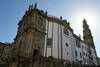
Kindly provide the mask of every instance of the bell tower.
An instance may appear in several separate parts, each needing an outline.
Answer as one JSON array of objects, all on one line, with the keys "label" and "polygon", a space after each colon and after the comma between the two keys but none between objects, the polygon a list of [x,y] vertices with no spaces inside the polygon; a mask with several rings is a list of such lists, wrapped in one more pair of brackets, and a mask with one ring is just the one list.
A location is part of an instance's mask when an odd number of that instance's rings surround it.
[{"label": "bell tower", "polygon": [[45,35],[46,35],[45,30],[46,26],[45,28],[46,24],[46,19],[45,19],[47,15],[45,13],[43,10],[39,10],[37,7],[37,4],[35,4],[33,8],[33,5],[30,5],[28,11],[27,9],[24,15],[20,21],[19,20],[18,27],[18,31],[15,39],[14,39],[15,41],[17,53],[18,56],[29,57],[31,57],[37,55],[44,55],[44,49]]},{"label": "bell tower", "polygon": [[93,40],[93,37],[90,29],[88,24],[87,23],[87,22],[84,18],[83,23],[83,37],[84,41],[87,45],[92,47],[95,48]]}]

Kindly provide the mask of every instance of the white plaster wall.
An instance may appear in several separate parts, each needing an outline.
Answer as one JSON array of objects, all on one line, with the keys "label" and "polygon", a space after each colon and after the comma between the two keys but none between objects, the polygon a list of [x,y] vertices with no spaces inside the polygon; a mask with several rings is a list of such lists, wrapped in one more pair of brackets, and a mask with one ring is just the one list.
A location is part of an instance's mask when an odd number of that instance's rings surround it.
[{"label": "white plaster wall", "polygon": [[59,39],[58,43],[59,42],[58,46],[60,47],[58,47],[59,49],[58,53],[59,51],[58,55],[59,53],[58,58],[62,59],[61,58],[61,29],[62,25],[58,24],[58,29],[59,35],[58,33],[59,37],[58,39]]},{"label": "white plaster wall", "polygon": [[47,57],[51,56],[51,48],[47,48]]},{"label": "white plaster wall", "polygon": [[52,23],[53,22],[49,21],[48,33],[48,38],[52,38]]},{"label": "white plaster wall", "polygon": [[58,24],[54,22],[53,25],[53,50],[52,48],[53,52],[53,57],[58,58]]},{"label": "white plaster wall", "polygon": [[93,61],[97,66],[97,63],[95,51],[92,47],[90,47],[92,58],[93,56]]},{"label": "white plaster wall", "polygon": [[69,30],[71,39],[71,49],[72,57],[72,61],[76,61],[75,54],[76,41],[74,35],[73,37],[73,32]]},{"label": "white plaster wall", "polygon": [[58,58],[58,34],[59,36],[58,31],[58,24],[55,22],[51,22],[50,20],[47,24],[49,23],[48,30],[48,36],[46,37],[51,38],[52,38],[53,42],[52,40],[52,46],[51,47],[47,47],[47,57],[50,56],[54,56],[52,57]]},{"label": "white plaster wall", "polygon": [[72,39],[73,39],[73,61],[77,62],[76,61],[76,57],[75,53],[76,49],[76,41],[74,35]]},{"label": "white plaster wall", "polygon": [[[86,52],[88,55],[88,50],[87,52],[88,46],[83,42],[81,42],[82,53],[82,55],[84,51],[85,55],[83,55],[83,64],[88,64],[87,60],[89,59],[87,55],[86,56]],[[84,59],[85,57],[86,61],[85,63]]]},{"label": "white plaster wall", "polygon": [[[46,25],[46,34],[47,32],[47,27],[48,23],[49,23],[48,32],[48,38],[53,38],[53,42],[52,47],[50,47],[46,49],[46,45],[47,35],[45,37],[46,41],[45,39],[45,50],[44,48],[45,52],[44,50],[45,54],[47,54],[47,56],[51,56],[51,55],[56,58],[59,58],[72,61],[75,61],[75,43],[76,43],[74,38],[73,35],[72,31],[68,30],[69,31],[69,35],[66,35],[62,32],[64,32],[63,29],[64,31],[64,26],[56,23],[57,22],[53,22],[49,21],[49,22],[47,20]],[[68,47],[66,47],[66,43],[68,43]]]},{"label": "white plaster wall", "polygon": [[[62,31],[62,36],[63,34],[62,38],[63,44],[62,43],[63,55],[63,59],[72,61],[73,60],[72,57],[72,52],[73,54],[72,49],[72,35],[70,31],[68,30],[69,31],[69,35],[66,35],[63,33],[64,31],[63,32],[64,28],[63,26]],[[68,45],[68,47],[66,47],[66,42]],[[68,51],[68,55],[67,53]]]},{"label": "white plaster wall", "polygon": [[[52,25],[53,27],[52,22],[48,21],[48,32],[47,36],[48,38],[52,38]],[[47,45],[47,57],[50,56],[52,56],[52,45],[53,45],[52,43],[51,47],[48,47]]]},{"label": "white plaster wall", "polygon": [[45,40],[44,53],[45,58],[46,57],[51,56],[51,52],[52,48],[47,46],[47,38],[52,38],[52,22],[51,22],[46,19],[46,29],[45,33],[46,31]]},{"label": "white plaster wall", "polygon": [[[46,57],[50,56],[54,56],[52,57],[63,59],[72,61],[76,61],[76,59],[81,60],[82,60],[83,65],[84,64],[89,64],[86,62],[84,62],[84,58],[85,58],[87,62],[88,56],[86,56],[86,52],[88,54],[87,48],[89,47],[85,44],[85,43],[80,41],[80,45],[81,47],[80,48],[76,47],[76,41],[74,36],[73,35],[72,31],[68,30],[69,31],[69,35],[65,35],[63,32],[64,26],[59,24],[55,22],[53,22],[46,20],[46,32],[47,33],[47,29],[48,27],[48,37],[47,35],[47,34],[46,34],[45,39],[44,54],[44,56],[48,56]],[[47,37],[49,38],[53,38],[53,42],[52,47],[48,47],[47,49]],[[96,63],[96,56],[94,51],[95,50],[91,48],[93,58],[95,63]],[[77,55],[79,56],[75,57],[75,50],[76,50],[78,54]],[[66,47],[66,43],[68,43],[68,47]],[[80,52],[82,55],[82,59],[80,56]],[[83,51],[85,54],[85,56],[83,56]],[[48,25],[49,22],[49,27]]]},{"label": "white plaster wall", "polygon": [[[47,48],[47,56],[52,56],[56,58],[60,58],[61,59],[61,49],[63,49],[63,48],[61,48],[61,45],[64,43],[62,42],[62,44],[61,44],[61,38],[63,42],[63,38],[61,34],[64,34],[62,32],[63,29],[62,28],[63,26],[55,22],[51,22],[51,21],[49,21],[48,38],[52,38],[53,39],[53,43],[51,49],[50,49],[50,47],[49,48]],[[52,31],[54,31],[52,32]],[[53,29],[52,28],[53,28]],[[53,34],[53,35],[52,35]],[[61,37],[62,37],[62,38]],[[63,52],[63,51],[62,51]],[[58,53],[59,52],[59,53]]]},{"label": "white plaster wall", "polygon": [[82,55],[82,49],[76,46],[77,55],[76,59],[78,59],[78,61],[82,61],[83,59],[84,58],[80,57],[80,52]]},{"label": "white plaster wall", "polygon": [[95,50],[91,47],[90,46],[91,54],[93,57],[96,57],[95,52]]}]

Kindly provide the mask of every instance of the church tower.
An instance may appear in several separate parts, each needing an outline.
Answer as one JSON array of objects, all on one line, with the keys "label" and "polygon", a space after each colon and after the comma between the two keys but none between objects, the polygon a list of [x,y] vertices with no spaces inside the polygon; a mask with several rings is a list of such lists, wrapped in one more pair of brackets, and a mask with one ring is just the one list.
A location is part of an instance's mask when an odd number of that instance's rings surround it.
[{"label": "church tower", "polygon": [[46,24],[46,18],[45,20],[46,15],[44,11],[43,10],[39,10],[37,7],[37,4],[35,4],[33,8],[33,5],[30,5],[28,10],[27,10],[22,18],[18,24],[18,30],[15,40],[14,38],[15,42],[16,48],[15,48],[17,52],[16,51],[17,56],[26,57],[32,57],[36,55],[44,55],[44,49],[45,35],[46,35],[45,30],[46,26],[45,28]]},{"label": "church tower", "polygon": [[93,40],[93,37],[90,29],[88,24],[87,23],[87,22],[84,18],[83,23],[83,38],[85,43],[90,47],[90,46],[94,48],[95,48]]}]

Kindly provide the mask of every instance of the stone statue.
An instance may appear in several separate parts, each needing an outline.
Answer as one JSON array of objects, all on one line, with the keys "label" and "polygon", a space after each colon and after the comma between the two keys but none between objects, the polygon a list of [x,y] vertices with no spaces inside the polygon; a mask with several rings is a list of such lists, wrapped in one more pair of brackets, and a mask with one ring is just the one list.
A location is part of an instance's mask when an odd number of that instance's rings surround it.
[{"label": "stone statue", "polygon": [[37,3],[35,3],[34,8],[35,10],[37,7]]},{"label": "stone statue", "polygon": [[45,13],[47,15],[48,14],[47,9]]}]

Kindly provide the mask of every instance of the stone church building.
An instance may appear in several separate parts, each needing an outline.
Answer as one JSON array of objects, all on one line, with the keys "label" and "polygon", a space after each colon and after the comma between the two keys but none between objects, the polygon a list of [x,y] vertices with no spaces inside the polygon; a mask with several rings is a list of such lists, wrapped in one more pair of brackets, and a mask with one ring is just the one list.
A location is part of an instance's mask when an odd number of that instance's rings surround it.
[{"label": "stone church building", "polygon": [[[93,37],[91,31],[87,22],[84,18],[83,23],[83,39],[82,41],[81,37],[74,34],[73,30],[70,26],[70,24],[65,18],[63,21],[62,17],[59,18],[54,16],[48,15],[48,12],[46,11],[40,10],[37,8],[37,4],[33,5],[35,6],[31,5],[29,6],[28,10],[26,10],[24,15],[20,21],[19,21],[18,25],[18,29],[17,34],[15,38],[13,43],[9,44],[10,43],[4,43],[0,42],[0,67],[36,67],[65,67],[64,64],[66,65],[66,63],[71,63],[85,65],[97,65],[97,57],[95,47],[93,40]],[[54,61],[56,63],[53,65]],[[58,61],[58,65],[57,63]],[[49,63],[50,62],[52,63]],[[59,66],[56,66],[57,65]]]}]

